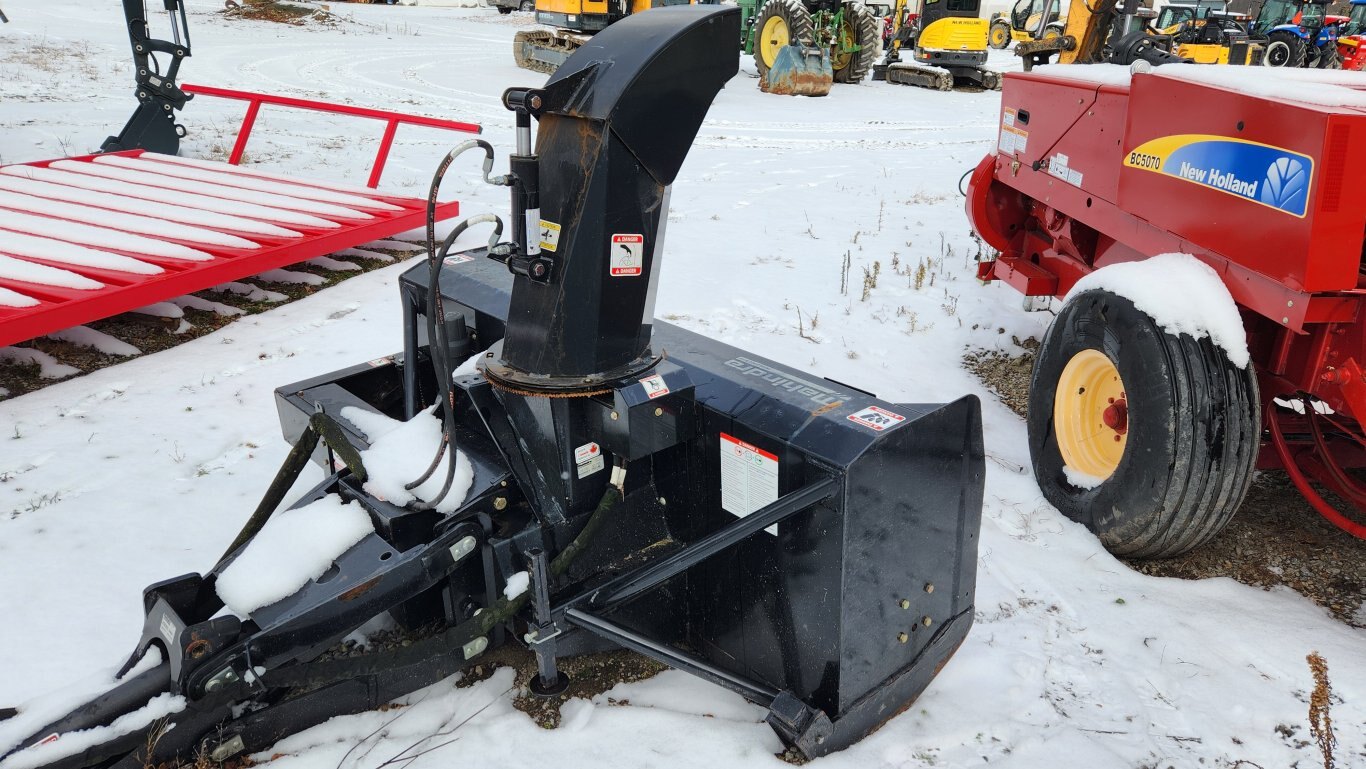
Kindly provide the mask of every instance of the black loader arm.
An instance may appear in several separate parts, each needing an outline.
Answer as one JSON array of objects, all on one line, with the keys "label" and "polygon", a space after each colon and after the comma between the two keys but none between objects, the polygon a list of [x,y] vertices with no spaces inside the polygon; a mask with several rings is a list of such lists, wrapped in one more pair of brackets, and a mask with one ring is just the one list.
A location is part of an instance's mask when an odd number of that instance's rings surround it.
[{"label": "black loader arm", "polygon": [[[181,90],[176,81],[182,60],[192,54],[185,10],[181,0],[160,0],[170,22],[171,40],[151,38],[148,9],[145,0],[122,0],[135,66],[135,92],[139,105],[121,133],[108,138],[101,147],[101,152],[113,152],[132,149],[140,149],[173,155],[178,153],[180,140],[185,132],[183,127],[175,122],[175,112],[193,97]],[[158,53],[170,59],[163,72]]]}]

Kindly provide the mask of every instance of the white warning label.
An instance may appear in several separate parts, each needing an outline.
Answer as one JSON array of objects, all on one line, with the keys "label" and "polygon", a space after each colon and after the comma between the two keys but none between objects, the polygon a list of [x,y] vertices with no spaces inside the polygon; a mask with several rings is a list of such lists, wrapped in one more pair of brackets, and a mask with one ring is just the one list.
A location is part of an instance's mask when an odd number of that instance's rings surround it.
[{"label": "white warning label", "polygon": [[[777,500],[779,464],[777,456],[725,433],[720,433],[720,456],[723,509],[743,518]],[[777,525],[765,529],[769,534],[777,535]]]},{"label": "white warning label", "polygon": [[539,244],[541,249],[555,252],[557,249],[561,231],[561,225],[540,218],[539,223]]},{"label": "white warning label", "polygon": [[659,375],[653,375],[639,380],[649,398],[654,399],[660,397],[669,393],[670,391],[663,377]]},{"label": "white warning label", "polygon": [[574,459],[576,464],[577,478],[581,479],[589,476],[603,469],[605,464],[599,444],[591,442],[580,446],[574,450]]},{"label": "white warning label", "polygon": [[904,416],[876,406],[871,406],[848,416],[849,420],[858,423],[875,431],[880,432],[897,426],[905,420]]},{"label": "white warning label", "polygon": [[611,238],[610,251],[610,275],[616,277],[641,275],[643,270],[643,235],[637,234],[613,234]]}]

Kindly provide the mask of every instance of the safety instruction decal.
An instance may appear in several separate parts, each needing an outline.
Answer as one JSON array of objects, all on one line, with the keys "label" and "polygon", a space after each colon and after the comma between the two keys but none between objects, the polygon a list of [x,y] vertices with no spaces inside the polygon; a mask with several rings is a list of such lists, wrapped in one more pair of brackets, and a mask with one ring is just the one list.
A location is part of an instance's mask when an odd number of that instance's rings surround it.
[{"label": "safety instruction decal", "polygon": [[1004,108],[1003,110],[1002,121],[1004,126],[1014,126],[1016,122],[1017,112],[1015,108]]},{"label": "safety instruction decal", "polygon": [[601,449],[597,443],[591,442],[575,448],[574,456],[577,472],[577,478],[582,479],[602,470],[605,465]]},{"label": "safety instruction decal", "polygon": [[870,406],[866,408],[848,416],[849,420],[864,426],[877,432],[881,432],[888,429],[894,428],[905,421],[905,417],[877,406]]},{"label": "safety instruction decal", "polygon": [[1313,179],[1314,161],[1311,157],[1280,147],[1215,135],[1186,134],[1161,137],[1145,142],[1125,155],[1123,166],[1169,176],[1263,205],[1300,218],[1305,216]]},{"label": "safety instruction decal", "polygon": [[[739,517],[745,517],[778,499],[778,486],[779,461],[776,455],[722,432],[720,436],[720,456],[723,509]],[[769,534],[777,535],[777,524],[765,529]]]},{"label": "safety instruction decal", "polygon": [[561,231],[561,225],[540,218],[539,223],[539,244],[541,249],[553,252],[557,250],[559,240]]},{"label": "safety instruction decal", "polygon": [[641,275],[643,270],[643,235],[637,234],[613,234],[611,238],[610,251],[610,275],[614,277],[637,276]]},{"label": "safety instruction decal", "polygon": [[1083,178],[1082,173],[1073,168],[1069,167],[1069,156],[1060,152],[1049,158],[1048,169],[1050,174],[1074,186],[1081,187]]},{"label": "safety instruction decal", "polygon": [[639,380],[645,391],[649,399],[653,399],[667,395],[670,391],[663,377],[659,375],[653,375]]},{"label": "safety instruction decal", "polygon": [[999,151],[1004,154],[1024,154],[1027,150],[1028,132],[1011,125],[1007,125],[1003,123],[998,143]]},{"label": "safety instruction decal", "polygon": [[464,254],[458,254],[445,257],[443,261],[444,265],[449,266],[453,266],[474,261],[474,257]]}]

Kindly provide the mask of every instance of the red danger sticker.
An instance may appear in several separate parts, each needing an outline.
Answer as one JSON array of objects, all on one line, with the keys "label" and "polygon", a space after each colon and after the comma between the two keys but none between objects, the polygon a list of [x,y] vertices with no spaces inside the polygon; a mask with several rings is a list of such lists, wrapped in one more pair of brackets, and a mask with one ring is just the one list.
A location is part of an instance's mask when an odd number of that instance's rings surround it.
[{"label": "red danger sticker", "polygon": [[848,419],[876,431],[880,432],[895,427],[905,420],[903,416],[876,406],[871,406],[848,416]]},{"label": "red danger sticker", "polygon": [[641,275],[643,270],[643,234],[613,234],[611,238],[610,251],[610,275],[614,277],[637,276]]}]

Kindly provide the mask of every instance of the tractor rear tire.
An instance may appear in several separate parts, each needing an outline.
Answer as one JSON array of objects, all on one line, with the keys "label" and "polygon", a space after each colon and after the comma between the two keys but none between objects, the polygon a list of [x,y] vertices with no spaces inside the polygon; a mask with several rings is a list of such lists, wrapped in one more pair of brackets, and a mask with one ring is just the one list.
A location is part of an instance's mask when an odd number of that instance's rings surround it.
[{"label": "tractor rear tire", "polygon": [[780,47],[794,41],[809,47],[814,39],[812,18],[804,6],[797,0],[769,0],[761,6],[755,22],[754,61],[761,78],[766,77]]},{"label": "tractor rear tire", "polygon": [[1342,68],[1342,59],[1334,43],[1323,48],[1315,62],[1315,66],[1320,69],[1338,70]]},{"label": "tractor rear tire", "polygon": [[1271,35],[1264,54],[1264,64],[1273,67],[1300,68],[1305,66],[1307,52],[1305,42],[1296,35],[1285,32],[1278,32]]},{"label": "tractor rear tire", "polygon": [[1089,290],[1069,299],[1046,333],[1033,367],[1027,424],[1032,465],[1042,493],[1065,515],[1089,528],[1112,554],[1133,558],[1164,558],[1179,555],[1207,542],[1226,525],[1243,500],[1252,478],[1260,441],[1261,415],[1256,377],[1251,366],[1238,368],[1212,340],[1167,334],[1153,319],[1124,298],[1103,290]]},{"label": "tractor rear tire", "polygon": [[1012,39],[1011,28],[1007,22],[1003,21],[996,21],[991,24],[988,35],[988,43],[990,48],[998,50],[1002,50],[1008,47]]},{"label": "tractor rear tire", "polygon": [[848,37],[859,46],[860,50],[851,54],[843,67],[833,69],[833,81],[840,83],[859,83],[866,77],[881,51],[882,41],[882,20],[861,2],[851,2],[844,5],[845,16],[842,29],[835,31],[831,60],[833,65],[837,60],[836,56],[841,38]]}]

